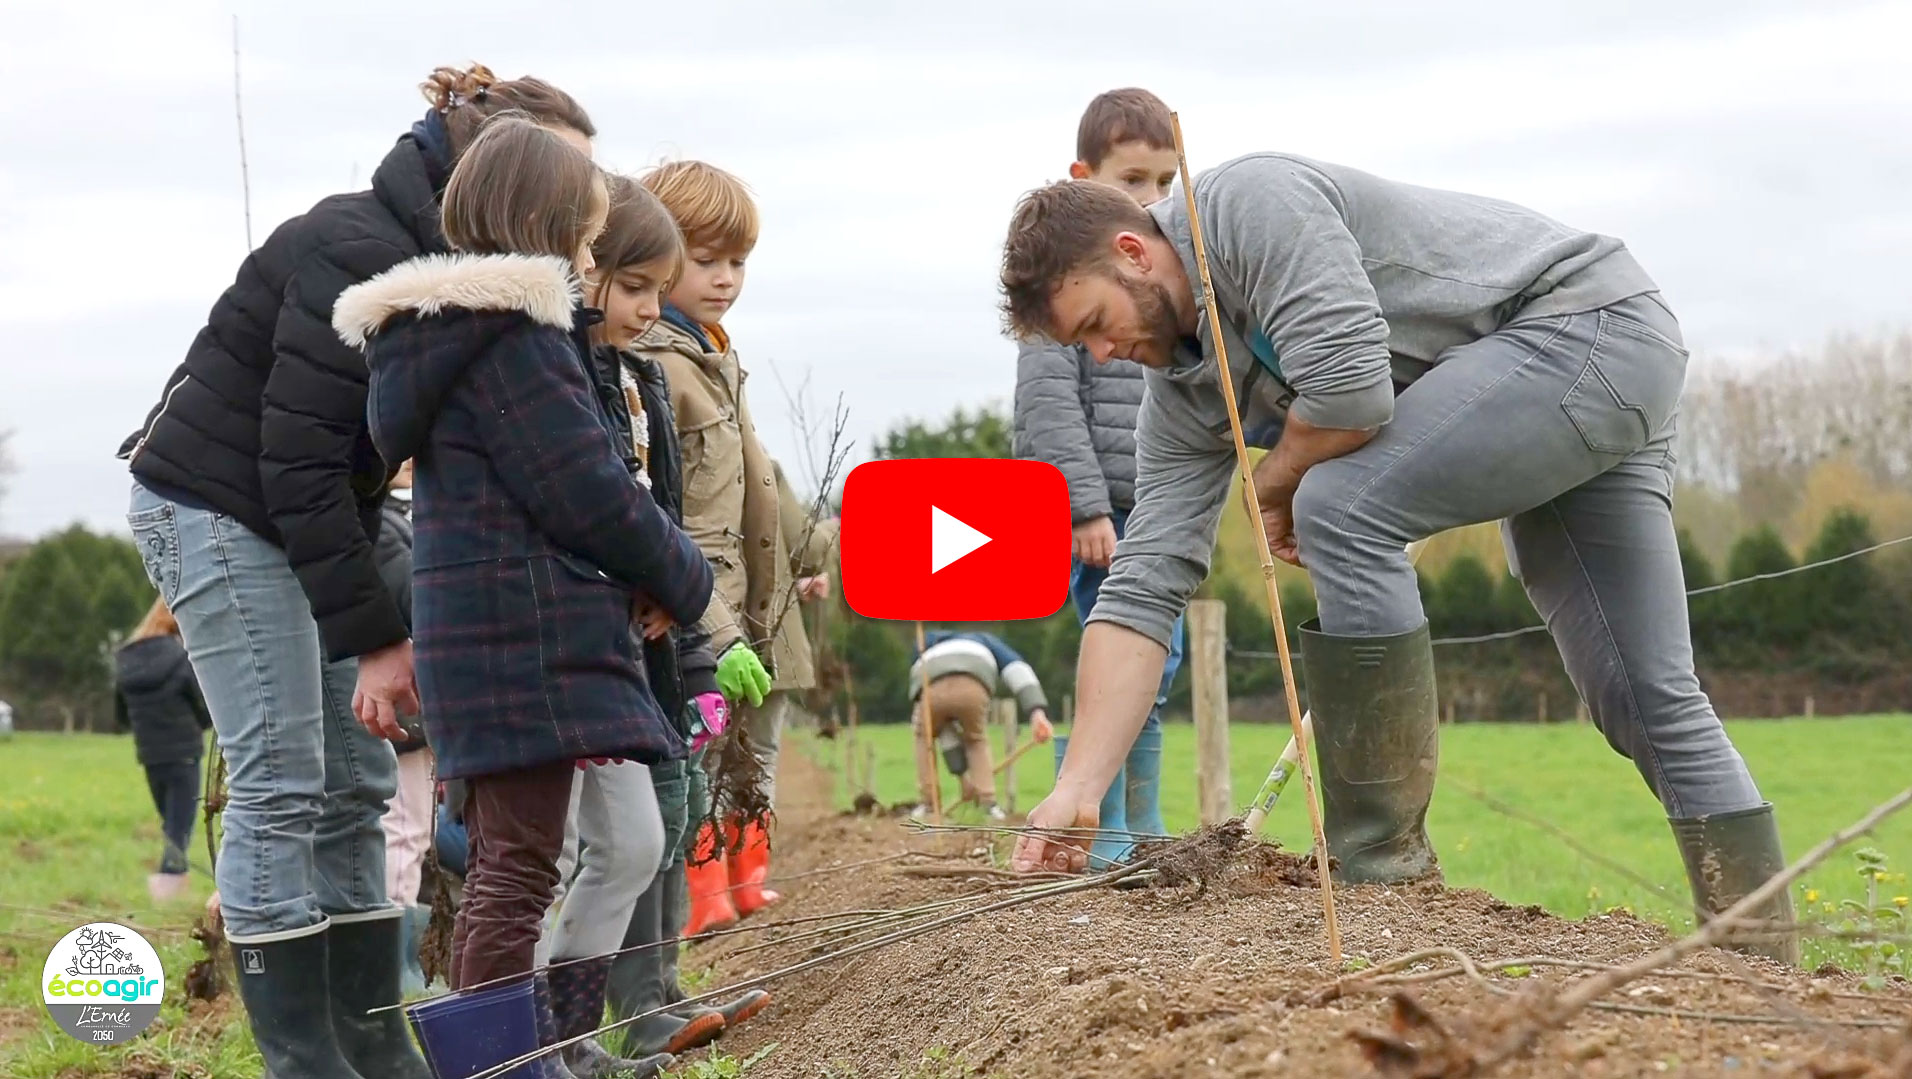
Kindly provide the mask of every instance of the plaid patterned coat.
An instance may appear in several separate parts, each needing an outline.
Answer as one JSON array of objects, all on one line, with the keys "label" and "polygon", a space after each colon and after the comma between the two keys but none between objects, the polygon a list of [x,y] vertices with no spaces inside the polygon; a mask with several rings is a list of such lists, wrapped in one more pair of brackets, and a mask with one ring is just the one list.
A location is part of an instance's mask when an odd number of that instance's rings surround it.
[{"label": "plaid patterned coat", "polygon": [[387,460],[414,459],[414,634],[418,682],[440,779],[463,778],[590,756],[616,756],[649,764],[685,756],[687,746],[656,704],[630,623],[632,596],[642,592],[685,626],[701,619],[712,593],[712,569],[697,547],[631,476],[611,420],[604,414],[581,340],[587,323],[569,262],[549,257],[452,255],[417,258],[343,293],[334,311],[334,328],[347,343],[365,349],[370,373],[368,417],[372,437]]}]

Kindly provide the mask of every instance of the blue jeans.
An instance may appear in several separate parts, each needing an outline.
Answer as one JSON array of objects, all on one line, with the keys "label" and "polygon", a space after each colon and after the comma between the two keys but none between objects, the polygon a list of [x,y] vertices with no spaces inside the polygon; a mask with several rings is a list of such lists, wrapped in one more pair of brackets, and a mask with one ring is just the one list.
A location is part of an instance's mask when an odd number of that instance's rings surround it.
[{"label": "blue jeans", "polygon": [[326,663],[309,603],[282,550],[227,516],[174,503],[134,482],[128,520],[149,577],[176,617],[226,762],[229,788],[216,881],[229,939],[246,944],[303,935],[325,925],[329,916],[392,910],[386,896],[382,817],[396,790],[396,756],[390,744],[364,730],[350,712],[357,661]]},{"label": "blue jeans", "polygon": [[[1091,853],[1092,868],[1100,869],[1127,858],[1133,844],[1119,832],[1124,830],[1157,836],[1167,831],[1160,812],[1159,787],[1162,742],[1160,712],[1183,657],[1185,632],[1183,619],[1179,616],[1172,625],[1169,651],[1155,701],[1123,764],[1100,801],[1101,826],[1115,831],[1095,841]],[[1086,624],[1108,572],[1106,568],[1086,566],[1078,562],[1072,565],[1071,596],[1080,623]],[[1117,510],[1110,515],[1118,540],[1126,533],[1128,510]],[[1058,737],[1056,751],[1058,768],[1066,748],[1066,739]]]},{"label": "blue jeans", "polygon": [[[1108,568],[1087,566],[1077,562],[1071,562],[1070,595],[1080,624],[1084,625],[1093,609],[1101,586],[1108,576]],[[1154,706],[1145,722],[1144,731],[1159,729],[1160,709],[1166,702],[1170,687],[1183,659],[1185,635],[1184,619],[1178,616],[1172,628],[1170,648]],[[1129,510],[1116,510],[1111,513],[1111,519],[1118,541],[1125,535]]]}]

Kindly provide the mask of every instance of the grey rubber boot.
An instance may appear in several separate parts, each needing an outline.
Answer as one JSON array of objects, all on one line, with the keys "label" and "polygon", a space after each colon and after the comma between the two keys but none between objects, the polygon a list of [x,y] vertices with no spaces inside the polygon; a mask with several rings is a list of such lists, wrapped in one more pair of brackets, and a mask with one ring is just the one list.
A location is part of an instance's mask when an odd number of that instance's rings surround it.
[{"label": "grey rubber boot", "polygon": [[[1696,915],[1702,920],[1724,911],[1786,867],[1771,803],[1750,809],[1695,818],[1669,820],[1685,866],[1696,905]],[[1747,930],[1736,933],[1729,947],[1748,954],[1760,955],[1795,966],[1801,961],[1797,933],[1788,929],[1767,931]],[[1791,926],[1795,920],[1791,896],[1783,889],[1752,914],[1762,920]]]},{"label": "grey rubber boot", "polygon": [[[664,1003],[675,1005],[669,1013],[686,1021],[686,1028],[674,1035],[669,1045],[682,1046],[672,1052],[681,1052],[707,1044],[719,1037],[729,1024],[729,1016],[703,1004],[682,1004],[685,998],[680,982],[679,961],[682,944],[671,944],[657,949],[658,979]],[[658,876],[664,886],[658,890],[660,909],[660,939],[672,939],[680,936],[687,922],[689,906],[684,860],[681,856]],[[724,1025],[713,1026],[710,1020],[713,1016]]]},{"label": "grey rubber boot", "polygon": [[241,999],[267,1075],[316,1079],[365,1079],[344,1056],[332,1019],[332,994],[328,990],[328,930],[323,924],[302,935],[275,941],[229,941]]},{"label": "grey rubber boot", "polygon": [[1428,626],[1398,636],[1350,638],[1325,635],[1312,619],[1300,626],[1301,650],[1317,754],[1326,840],[1342,881],[1349,883],[1397,883],[1438,874],[1438,863],[1424,826],[1434,788],[1438,754],[1438,707]]},{"label": "grey rubber boot", "polygon": [[395,1079],[432,1079],[432,1071],[419,1051],[401,1010],[366,1013],[402,1003],[400,943],[404,928],[403,911],[395,908],[389,916],[373,917],[334,915],[326,935],[329,939],[327,963],[332,1022],[342,1051],[355,1068],[365,1076]]}]

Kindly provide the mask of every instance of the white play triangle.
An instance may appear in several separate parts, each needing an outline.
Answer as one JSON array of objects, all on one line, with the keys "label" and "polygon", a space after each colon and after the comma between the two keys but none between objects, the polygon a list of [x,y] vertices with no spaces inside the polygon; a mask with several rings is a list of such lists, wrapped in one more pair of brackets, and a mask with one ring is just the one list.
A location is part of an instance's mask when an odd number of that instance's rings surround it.
[{"label": "white play triangle", "polygon": [[933,505],[931,509],[931,572],[935,573],[992,541],[990,537]]}]

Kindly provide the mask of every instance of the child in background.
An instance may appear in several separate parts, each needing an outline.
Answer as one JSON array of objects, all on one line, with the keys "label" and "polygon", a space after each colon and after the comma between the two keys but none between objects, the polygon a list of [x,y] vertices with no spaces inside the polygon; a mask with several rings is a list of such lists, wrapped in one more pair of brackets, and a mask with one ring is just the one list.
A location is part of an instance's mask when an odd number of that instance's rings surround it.
[{"label": "child in background", "polygon": [[[745,392],[747,376],[721,322],[739,297],[759,231],[758,211],[746,187],[736,177],[705,162],[668,163],[647,173],[642,182],[670,211],[684,236],[688,260],[657,325],[637,341],[632,351],[662,365],[670,390],[670,402],[682,450],[685,528],[717,568],[716,593],[703,624],[718,658],[718,682],[738,710],[761,769],[766,802],[774,797],[774,773],[779,734],[776,711],[763,707],[773,679],[763,664],[776,633],[788,558],[780,528],[778,492],[772,464],[756,434]],[[700,828],[687,870],[691,909],[685,933],[693,936],[731,924],[776,897],[758,887],[737,889],[742,905],[734,904],[725,846],[716,828]],[[767,873],[768,837],[760,821],[725,821],[757,862],[759,883]]]},{"label": "child in background", "polygon": [[[1143,366],[1120,359],[1099,364],[1083,349],[1035,339],[1020,346],[1014,411],[1016,457],[1053,463],[1068,479],[1073,527],[1070,593],[1079,623],[1087,623],[1135,500],[1135,425],[1143,394]],[[1141,88],[1105,91],[1092,100],[1081,117],[1070,176],[1119,188],[1145,206],[1164,198],[1178,173],[1169,109],[1155,94]],[[1179,616],[1172,627],[1170,649],[1153,709],[1099,807],[1102,828],[1160,835],[1166,831],[1159,808],[1161,741],[1160,713],[1183,656],[1184,627]],[[1106,868],[1128,855],[1129,840],[1107,832],[1092,848],[1091,867]],[[1060,766],[1067,740],[1057,739],[1055,763]]]},{"label": "child in background", "polygon": [[[426,989],[418,948],[430,918],[429,905],[419,903],[424,858],[434,832],[433,758],[419,717],[399,717],[407,738],[393,744],[397,757],[397,789],[381,822],[386,842],[387,897],[404,908],[400,945],[402,991],[409,996],[423,993]],[[408,461],[401,464],[389,490],[373,552],[381,578],[391,594],[408,629],[411,624],[411,582],[413,533],[410,514],[412,464]]]},{"label": "child in background", "polygon": [[[712,571],[699,550],[633,479],[592,377],[587,334],[597,312],[580,309],[580,279],[595,267],[590,247],[609,214],[605,180],[586,155],[545,127],[509,116],[489,122],[453,171],[443,199],[443,229],[454,254],[414,259],[342,294],[332,320],[342,339],[365,350],[370,375],[369,422],[378,451],[388,460],[415,459],[414,614],[418,680],[441,779],[466,779],[470,863],[454,932],[451,981],[455,991],[504,978],[503,993],[531,976],[543,914],[552,900],[577,761],[629,760],[648,765],[683,757],[686,744],[653,696],[631,622],[652,638],[702,617],[711,595]],[[539,1042],[557,1040],[551,1007],[539,1004]],[[561,1063],[545,1057],[544,1075],[567,1075]]]},{"label": "child in background", "polygon": [[157,872],[148,876],[149,893],[156,903],[182,898],[189,886],[188,848],[199,808],[201,767],[210,719],[176,621],[163,600],[157,598],[125,644],[115,654],[115,703],[118,728],[132,731],[137,759],[146,773],[150,793],[161,820],[165,846]]}]

